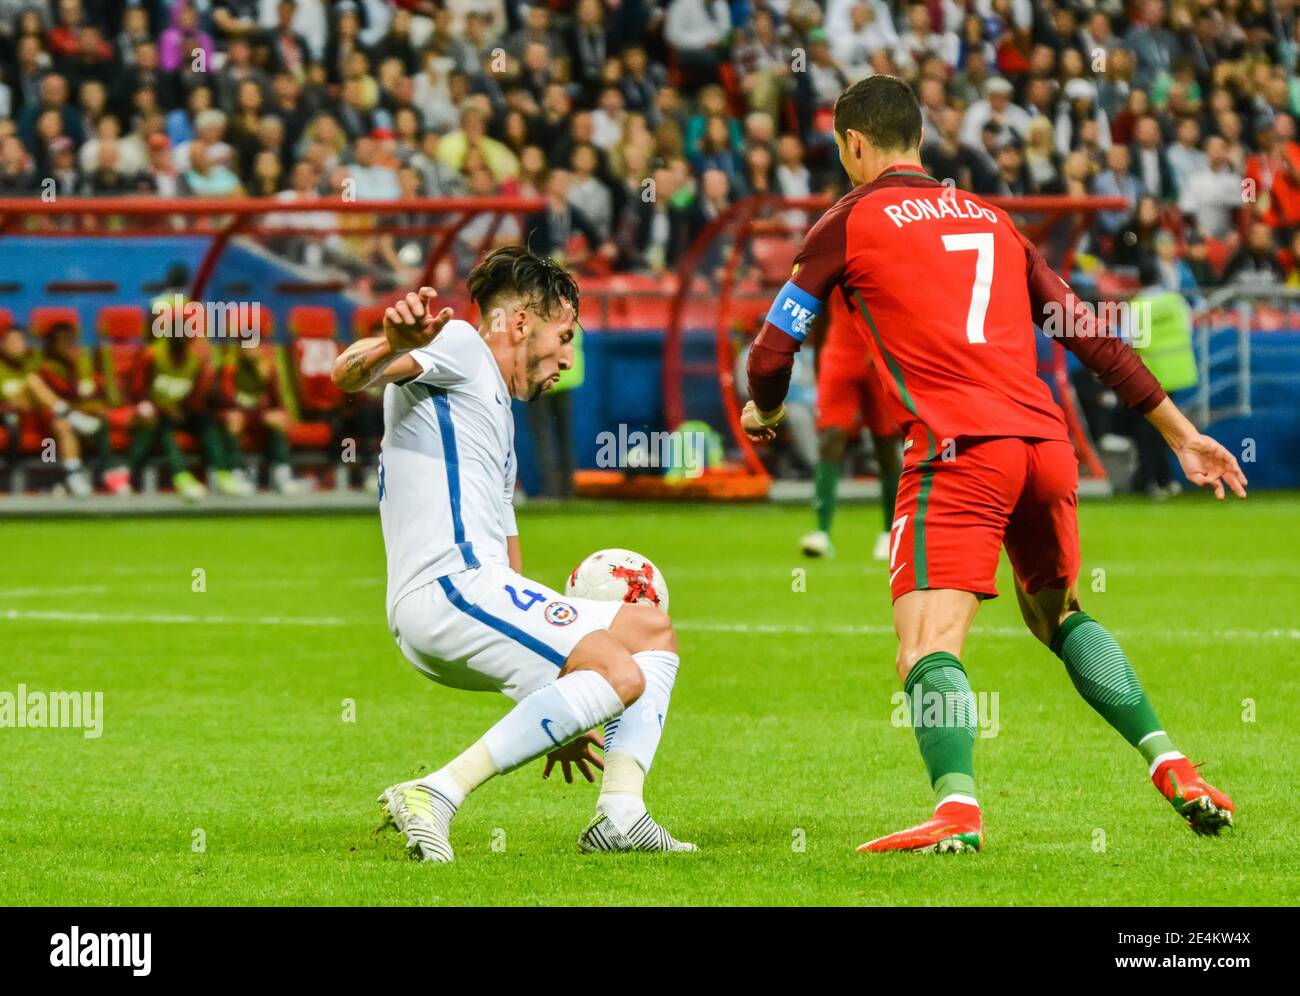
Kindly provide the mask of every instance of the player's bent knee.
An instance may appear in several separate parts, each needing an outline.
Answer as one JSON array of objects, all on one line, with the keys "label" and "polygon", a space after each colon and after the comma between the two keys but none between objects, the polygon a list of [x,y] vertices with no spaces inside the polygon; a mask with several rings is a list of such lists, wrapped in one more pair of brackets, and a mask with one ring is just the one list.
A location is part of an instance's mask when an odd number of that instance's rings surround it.
[{"label": "player's bent knee", "polygon": [[663,650],[675,653],[677,648],[674,628],[668,615],[655,606],[642,603],[622,606],[610,627],[610,633],[631,653],[653,650]]},{"label": "player's bent knee", "polygon": [[581,640],[570,655],[564,668],[566,674],[578,670],[592,670],[604,677],[626,707],[639,699],[645,688],[644,675],[628,649],[609,632],[598,631],[589,634]]}]

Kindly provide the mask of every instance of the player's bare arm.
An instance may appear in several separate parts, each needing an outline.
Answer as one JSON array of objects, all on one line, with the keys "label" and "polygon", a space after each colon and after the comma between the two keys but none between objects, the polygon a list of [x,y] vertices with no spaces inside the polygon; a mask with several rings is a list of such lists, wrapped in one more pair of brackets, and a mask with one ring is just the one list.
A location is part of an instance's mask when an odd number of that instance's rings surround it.
[{"label": "player's bare arm", "polygon": [[1125,341],[1098,330],[1094,315],[1052,270],[1032,245],[1025,241],[1028,254],[1028,284],[1035,315],[1045,315],[1052,307],[1067,317],[1071,333],[1060,341],[1127,405],[1145,416],[1159,431],[1177,457],[1189,482],[1212,488],[1217,499],[1224,499],[1228,488],[1240,498],[1245,498],[1247,480],[1234,456],[1217,441],[1200,433],[1165,393],[1138,354]]},{"label": "player's bare arm", "polygon": [[1172,400],[1167,397],[1145,416],[1159,431],[1177,458],[1188,480],[1197,485],[1212,488],[1217,499],[1224,500],[1227,488],[1239,498],[1247,498],[1246,486],[1248,482],[1235,457],[1219,442],[1199,432]]},{"label": "player's bare arm", "polygon": [[372,386],[390,383],[400,383],[419,375],[422,368],[408,353],[429,344],[453,316],[452,309],[444,308],[435,314],[430,306],[437,293],[432,287],[421,287],[418,292],[411,292],[385,310],[382,335],[365,338],[351,345],[336,358],[332,374],[333,382],[344,391],[355,393]]}]

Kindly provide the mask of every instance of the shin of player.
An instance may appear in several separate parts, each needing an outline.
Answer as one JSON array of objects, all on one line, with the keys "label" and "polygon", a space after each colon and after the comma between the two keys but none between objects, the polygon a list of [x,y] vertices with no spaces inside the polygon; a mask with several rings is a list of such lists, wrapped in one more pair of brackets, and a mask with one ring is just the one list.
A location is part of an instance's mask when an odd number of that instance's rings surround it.
[{"label": "shin of player", "polygon": [[648,815],[643,799],[643,783],[657,750],[678,666],[675,639],[669,617],[651,606],[622,606],[608,630],[588,633],[571,652],[558,679],[530,693],[467,750],[419,782],[419,787],[406,789],[405,804],[432,822],[437,830],[419,844],[434,860],[450,860],[450,821],[469,794],[493,777],[555,752],[594,728],[606,726],[605,772],[595,817],[579,841],[583,850],[685,850],[694,848],[676,841]]}]

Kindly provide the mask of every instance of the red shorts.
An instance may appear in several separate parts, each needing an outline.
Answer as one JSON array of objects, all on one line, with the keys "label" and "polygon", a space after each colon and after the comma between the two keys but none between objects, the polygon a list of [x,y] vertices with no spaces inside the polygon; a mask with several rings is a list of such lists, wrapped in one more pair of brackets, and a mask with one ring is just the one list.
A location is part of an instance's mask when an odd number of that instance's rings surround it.
[{"label": "red shorts", "polygon": [[884,390],[870,367],[865,372],[850,370],[824,357],[818,372],[817,395],[817,429],[838,428],[850,433],[862,426],[881,437],[900,435],[900,430],[888,409]]},{"label": "red shorts", "polygon": [[995,579],[1001,547],[1006,548],[1012,568],[1027,594],[1046,588],[1066,588],[1076,579],[1080,563],[1077,518],[1077,461],[1072,444],[1064,441],[1008,438],[959,439],[952,458],[944,461],[942,450],[929,459],[915,443],[908,451],[898,493],[891,541],[890,582],[893,599],[916,589],[952,589],[970,591],[984,598],[997,597]]}]

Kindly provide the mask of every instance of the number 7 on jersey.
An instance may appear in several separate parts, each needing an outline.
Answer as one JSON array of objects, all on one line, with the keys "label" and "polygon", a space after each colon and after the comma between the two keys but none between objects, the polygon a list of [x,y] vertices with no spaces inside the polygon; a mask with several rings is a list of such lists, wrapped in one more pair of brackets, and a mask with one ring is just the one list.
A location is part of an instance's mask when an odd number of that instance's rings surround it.
[{"label": "number 7 on jersey", "polygon": [[985,343],[984,324],[989,303],[994,269],[994,237],[992,232],[942,235],[945,251],[975,251],[977,255],[974,280],[967,320],[966,333],[969,343]]}]

